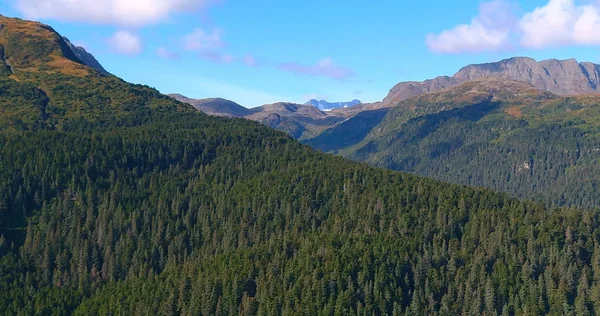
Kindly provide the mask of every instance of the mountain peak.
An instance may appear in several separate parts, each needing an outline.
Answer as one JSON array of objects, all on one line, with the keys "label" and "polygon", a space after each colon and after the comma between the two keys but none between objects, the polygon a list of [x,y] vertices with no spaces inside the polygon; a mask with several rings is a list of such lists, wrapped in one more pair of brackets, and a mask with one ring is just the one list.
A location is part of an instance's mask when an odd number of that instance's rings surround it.
[{"label": "mountain peak", "polygon": [[19,77],[22,75],[26,77],[30,74],[39,72],[54,73],[60,73],[79,76],[84,76],[88,74],[90,69],[81,61],[70,47],[68,43],[51,27],[42,23],[23,20],[15,18],[8,18],[0,16],[0,56],[3,66],[10,70],[11,74]]}]

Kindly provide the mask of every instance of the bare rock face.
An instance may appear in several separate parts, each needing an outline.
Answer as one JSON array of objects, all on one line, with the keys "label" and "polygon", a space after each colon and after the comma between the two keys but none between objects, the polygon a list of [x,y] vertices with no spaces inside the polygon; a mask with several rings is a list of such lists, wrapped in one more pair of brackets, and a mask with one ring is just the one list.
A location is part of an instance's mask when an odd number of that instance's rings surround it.
[{"label": "bare rock face", "polygon": [[404,100],[423,94],[437,91],[469,81],[491,78],[503,78],[526,82],[539,89],[544,90],[560,95],[572,95],[600,93],[600,65],[589,63],[578,63],[575,59],[561,60],[550,59],[538,62],[532,58],[522,57],[516,57],[493,63],[470,65],[463,68],[452,77],[444,76],[422,82],[404,82],[397,84],[383,101],[384,105],[394,105]]},{"label": "bare rock face", "polygon": [[109,76],[111,75],[96,59],[93,55],[86,51],[86,49],[80,46],[76,46],[70,42],[68,38],[63,36],[63,39],[69,48],[70,48],[77,58],[87,66],[97,70],[98,71],[103,74]]},{"label": "bare rock face", "polygon": [[384,104],[396,104],[401,101],[415,97],[423,94],[438,91],[461,83],[456,78],[445,76],[441,76],[422,82],[417,82],[413,81],[407,82],[402,82],[393,87],[387,97],[381,102]]}]

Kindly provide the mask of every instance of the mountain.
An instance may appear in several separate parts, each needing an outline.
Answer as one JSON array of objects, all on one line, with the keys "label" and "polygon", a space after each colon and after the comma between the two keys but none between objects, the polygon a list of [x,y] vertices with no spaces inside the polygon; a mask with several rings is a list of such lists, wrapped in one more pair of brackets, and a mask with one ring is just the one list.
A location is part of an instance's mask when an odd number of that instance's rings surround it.
[{"label": "mountain", "polygon": [[98,62],[94,56],[86,51],[84,47],[78,46],[73,45],[69,40],[69,39],[63,36],[63,39],[65,42],[73,52],[78,59],[86,65],[94,69],[107,76],[112,75],[104,69],[102,65]]},{"label": "mountain", "polygon": [[342,117],[332,116],[310,105],[306,105],[282,102],[269,104],[252,109],[254,113],[246,117],[247,118],[256,121],[273,128],[283,131],[296,138],[303,138],[316,132],[333,125],[343,119]]},{"label": "mountain", "polygon": [[278,130],[284,131],[295,138],[302,139],[315,135],[323,130],[332,126],[339,122],[343,121],[345,117],[341,115],[324,112],[311,105],[304,104],[304,105],[286,102],[273,103],[250,109],[244,107],[234,102],[223,99],[191,99],[179,94],[170,94],[171,97],[179,101],[190,104],[199,110],[207,114],[215,116],[236,117],[249,119]]},{"label": "mountain", "polygon": [[426,93],[434,92],[469,81],[481,79],[498,77],[531,83],[538,89],[545,90],[560,95],[575,95],[600,93],[600,65],[587,62],[579,63],[574,59],[562,60],[551,59],[538,62],[532,58],[522,57],[515,57],[497,62],[484,64],[470,65],[461,69],[453,77],[443,76],[421,82],[402,82],[393,87],[381,103],[386,106],[392,106],[404,100]]},{"label": "mountain", "polygon": [[402,101],[397,106],[381,110],[386,112],[369,120],[363,119],[369,112],[364,112],[354,118],[327,130],[318,136],[304,142],[315,148],[338,153],[348,158],[369,163],[376,166],[413,173],[455,183],[486,187],[507,192],[518,197],[525,197],[557,205],[567,205],[589,208],[600,208],[600,190],[597,178],[600,173],[600,168],[596,162],[600,160],[600,96],[589,95],[575,96],[561,96],[536,88],[533,84],[499,77],[468,81],[462,84]]},{"label": "mountain", "polygon": [[[362,315],[553,314],[593,314],[600,311],[600,248],[594,243],[600,233],[600,214],[572,209],[553,209],[483,189],[470,188],[371,167],[314,151],[284,134],[248,120],[209,116],[145,86],[130,84],[114,76],[105,76],[81,63],[60,35],[47,25],[0,16],[0,102],[0,294],[0,308],[5,314],[76,315],[123,314],[259,315],[318,314]],[[511,109],[495,114],[527,117],[548,111],[564,118],[563,107],[586,112],[593,99],[582,98],[569,102],[523,87],[524,98],[540,99],[539,109]],[[262,109],[270,113],[319,111],[292,104],[273,104]],[[414,102],[405,108],[428,112]],[[472,113],[456,116],[472,120]],[[465,87],[464,93],[477,87]]]},{"label": "mountain", "polygon": [[191,99],[179,94],[169,94],[169,96],[181,102],[187,103],[193,106],[197,109],[207,114],[215,116],[236,117],[244,117],[254,112],[232,101],[220,98],[195,99]]},{"label": "mountain", "polygon": [[351,101],[347,102],[337,102],[331,103],[324,100],[319,100],[313,99],[305,103],[305,104],[314,106],[315,107],[322,111],[328,111],[339,108],[346,108],[361,104],[363,103],[359,100],[355,99]]}]

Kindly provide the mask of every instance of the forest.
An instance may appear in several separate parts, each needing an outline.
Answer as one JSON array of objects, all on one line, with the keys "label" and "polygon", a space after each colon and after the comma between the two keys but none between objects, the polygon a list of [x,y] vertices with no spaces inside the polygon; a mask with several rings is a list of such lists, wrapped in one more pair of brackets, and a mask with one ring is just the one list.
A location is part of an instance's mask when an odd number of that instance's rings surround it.
[{"label": "forest", "polygon": [[599,214],[566,208],[551,210],[539,204],[515,200],[503,194],[449,184],[362,165],[311,150],[287,136],[245,120],[213,118],[199,113],[158,112],[141,108],[125,118],[98,127],[80,122],[62,131],[27,131],[1,137],[1,220],[2,234],[0,267],[1,307],[7,314],[151,314],[259,314],[356,315],[389,314],[476,314],[593,314],[600,306],[600,275]]},{"label": "forest", "polygon": [[[62,65],[58,68],[43,59],[18,60],[22,46],[40,42],[39,36],[60,40],[53,30],[28,22],[1,19],[0,42],[13,67],[0,81],[0,309],[6,315],[415,315],[592,315],[600,313],[600,214],[571,208],[552,208],[485,189],[456,185],[352,162],[304,146],[283,133],[246,120],[209,117],[146,86],[128,84],[118,78],[103,76],[61,53],[62,46],[41,46]],[[36,30],[36,36],[7,33],[14,29]]]}]

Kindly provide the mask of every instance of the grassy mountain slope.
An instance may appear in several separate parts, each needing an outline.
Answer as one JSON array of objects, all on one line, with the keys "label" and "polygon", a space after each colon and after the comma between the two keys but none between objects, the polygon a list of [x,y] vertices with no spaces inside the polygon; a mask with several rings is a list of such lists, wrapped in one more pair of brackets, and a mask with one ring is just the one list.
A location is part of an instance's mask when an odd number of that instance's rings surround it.
[{"label": "grassy mountain slope", "polygon": [[[173,109],[193,112],[191,107],[176,102],[152,89],[139,85],[131,85],[116,77],[103,75],[79,61],[63,38],[50,27],[39,23],[0,17],[0,44],[2,55],[0,59],[6,66],[0,81],[3,93],[11,96],[0,101],[0,110],[2,114],[0,129],[15,129],[28,130],[41,128],[52,129],[60,129],[83,119],[100,124],[103,120],[127,115],[139,108],[158,109],[162,110]],[[13,98],[21,98],[21,102],[6,103]]]},{"label": "grassy mountain slope", "polygon": [[[507,192],[515,196],[531,198],[557,205],[570,205],[589,208],[600,207],[600,192],[596,178],[600,173],[598,162],[600,158],[600,98],[592,96],[561,97],[531,88],[528,84],[496,79],[488,79],[483,81],[475,81],[453,88],[407,100],[390,110],[381,122],[370,126],[369,134],[351,147],[337,148],[344,156],[381,167],[410,172],[451,182],[486,187]],[[311,146],[327,150],[334,139],[319,143],[319,137],[308,142]]]},{"label": "grassy mountain slope", "polygon": [[[54,59],[30,55],[27,70],[14,66],[27,64],[9,53],[14,74],[2,80],[11,87],[32,93],[2,92],[0,97],[7,111],[0,113],[2,119],[24,122],[0,129],[0,310],[7,314],[47,314],[284,315],[395,315],[591,314],[600,311],[600,214],[569,209],[549,210],[535,203],[519,201],[502,194],[439,182],[391,171],[381,170],[314,151],[283,134],[247,120],[210,117],[147,88],[104,77],[62,54]],[[58,55],[60,43],[53,41],[55,33],[35,23],[2,18],[4,37],[31,36],[25,30],[36,29],[36,38]],[[64,71],[48,64],[58,60],[67,66]],[[66,85],[69,89],[56,89],[51,83]],[[4,49],[15,52],[8,43]]]}]

